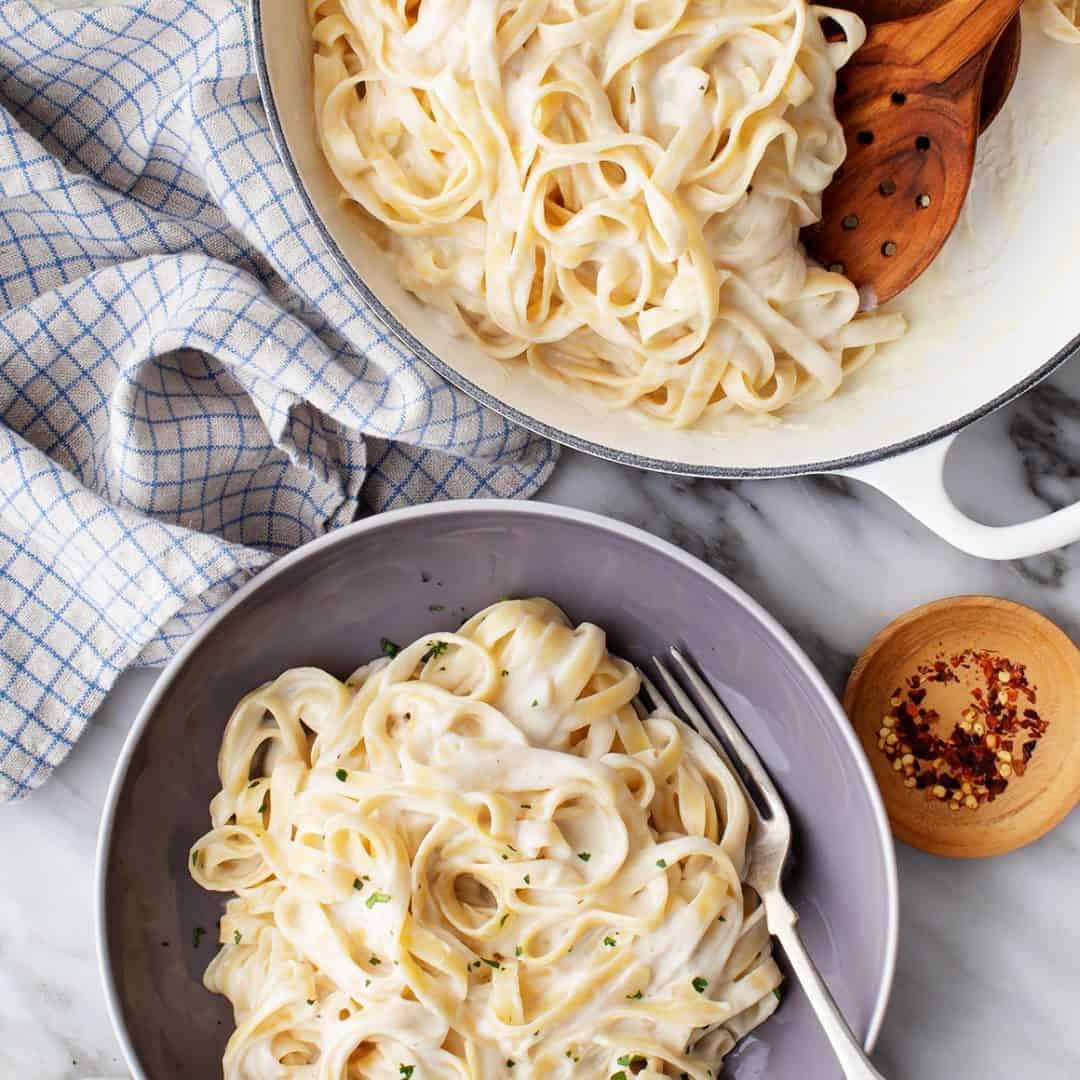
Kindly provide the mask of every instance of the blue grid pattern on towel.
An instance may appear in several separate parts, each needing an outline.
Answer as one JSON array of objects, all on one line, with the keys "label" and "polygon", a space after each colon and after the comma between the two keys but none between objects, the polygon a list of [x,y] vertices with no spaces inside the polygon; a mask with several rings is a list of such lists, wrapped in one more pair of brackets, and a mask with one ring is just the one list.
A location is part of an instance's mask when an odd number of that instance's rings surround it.
[{"label": "blue grid pattern on towel", "polygon": [[145,0],[134,7],[59,12],[16,1],[0,6],[0,800],[22,797],[45,780],[75,742],[119,673],[132,664],[165,662],[209,612],[275,556],[364,513],[436,499],[481,496],[527,497],[547,478],[556,458],[553,446],[518,429],[447,384],[390,335],[333,262],[277,156],[258,94],[242,4],[233,0]]}]

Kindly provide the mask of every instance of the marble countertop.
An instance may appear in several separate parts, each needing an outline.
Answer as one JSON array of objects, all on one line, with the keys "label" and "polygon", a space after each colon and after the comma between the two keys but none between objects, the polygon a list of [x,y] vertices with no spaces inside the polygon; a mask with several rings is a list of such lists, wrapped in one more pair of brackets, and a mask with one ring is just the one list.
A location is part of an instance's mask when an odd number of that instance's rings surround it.
[{"label": "marble countertop", "polygon": [[[696,481],[641,473],[567,453],[541,498],[613,515],[668,538],[733,578],[784,622],[839,691],[857,653],[883,624],[919,602],[961,593],[990,593],[1027,603],[1048,615],[1080,641],[1080,546],[1015,563],[984,563],[949,548],[877,492],[854,482],[827,479],[739,482]],[[901,927],[899,963],[891,1007],[874,1057],[888,1078],[1003,1077],[1073,1080],[1080,1075],[1080,975],[1080,931],[1070,913],[1080,910],[1080,816],[1076,812],[1053,833],[1022,851],[992,860],[965,862],[933,858],[899,844]],[[0,1077],[50,1080],[124,1075],[123,1063],[107,1017],[92,940],[93,847],[107,783],[127,728],[156,675],[142,670],[123,677],[87,734],[47,786],[0,814]],[[1020,520],[1080,496],[1080,364],[1074,363],[1011,407],[967,431],[954,449],[947,472],[951,491],[965,510],[992,524]]]}]

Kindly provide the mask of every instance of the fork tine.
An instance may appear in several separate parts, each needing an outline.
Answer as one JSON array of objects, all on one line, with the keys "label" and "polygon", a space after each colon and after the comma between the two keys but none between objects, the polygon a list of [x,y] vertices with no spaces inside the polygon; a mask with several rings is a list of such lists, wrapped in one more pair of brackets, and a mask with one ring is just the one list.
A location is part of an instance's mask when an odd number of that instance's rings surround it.
[{"label": "fork tine", "polygon": [[675,646],[671,646],[669,651],[673,659],[691,686],[711,711],[719,728],[729,744],[732,751],[757,785],[773,814],[785,813],[780,795],[759,757],[723,704],[710,687],[691,664]]},{"label": "fork tine", "polygon": [[[737,769],[733,767],[729,756],[725,748],[693,702],[668,670],[660,658],[653,656],[653,662],[659,675],[678,705],[682,710],[689,724],[715,751],[736,779],[752,806],[757,806],[747,790]],[[650,692],[655,699],[661,702],[665,701],[645,674],[641,673],[642,680],[650,688]]]},{"label": "fork tine", "polygon": [[644,721],[648,717],[649,713],[656,708],[655,702],[656,696],[651,690],[649,692],[653,700],[653,704],[643,698],[642,689],[646,689],[644,686],[644,675],[639,671],[639,675],[642,679],[642,687],[631,703],[640,721]]},{"label": "fork tine", "polygon": [[652,699],[654,710],[662,706],[670,708],[668,701],[648,676],[644,670],[637,668],[642,686],[647,692]]}]

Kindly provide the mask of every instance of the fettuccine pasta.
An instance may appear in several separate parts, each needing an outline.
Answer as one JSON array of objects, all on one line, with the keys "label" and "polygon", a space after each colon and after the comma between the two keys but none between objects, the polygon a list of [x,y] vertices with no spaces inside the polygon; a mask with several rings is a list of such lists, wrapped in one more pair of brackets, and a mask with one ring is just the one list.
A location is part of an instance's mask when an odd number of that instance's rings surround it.
[{"label": "fettuccine pasta", "polygon": [[1036,20],[1041,30],[1055,40],[1071,45],[1080,44],[1080,0],[1027,0],[1025,6]]},{"label": "fettuccine pasta", "polygon": [[[862,22],[850,12],[780,0],[307,0],[313,29],[316,123],[327,161],[377,243],[390,254],[403,287],[446,315],[454,330],[499,359],[525,362],[541,376],[607,407],[627,407],[680,428],[735,409],[769,414],[802,397],[826,397],[881,344],[904,333],[899,314],[861,314],[858,290],[842,275],[811,263],[799,241],[799,229],[821,218],[821,194],[845,156],[845,140],[832,105],[837,71],[866,37]],[[842,28],[846,39],[828,44],[820,25],[826,15]]]},{"label": "fettuccine pasta", "polygon": [[237,1022],[223,1058],[225,1080],[402,1080],[524,1078],[688,1077],[709,1080],[735,1041],[773,1012],[781,979],[758,898],[742,882],[749,813],[740,785],[710,746],[668,711],[647,714],[635,700],[640,679],[632,665],[607,653],[604,631],[587,622],[575,628],[552,602],[534,599],[495,603],[452,633],[435,633],[363,667],[345,683],[318,669],[292,669],[243,698],[227,724],[219,758],[221,789],[211,802],[212,829],[191,848],[191,872],[200,886],[234,895],[221,922],[221,948],[205,973],[206,986],[231,1000]]}]

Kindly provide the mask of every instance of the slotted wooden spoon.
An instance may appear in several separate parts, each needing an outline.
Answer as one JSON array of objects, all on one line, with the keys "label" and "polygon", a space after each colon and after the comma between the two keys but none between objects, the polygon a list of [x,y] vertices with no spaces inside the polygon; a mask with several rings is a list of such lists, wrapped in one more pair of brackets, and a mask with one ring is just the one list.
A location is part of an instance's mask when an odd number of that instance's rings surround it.
[{"label": "slotted wooden spoon", "polygon": [[[980,135],[987,129],[999,113],[1014,84],[1020,60],[1022,41],[1021,16],[1017,13],[988,52],[980,102]],[[856,13],[868,27],[884,22],[915,17],[935,10],[949,0],[842,0],[834,6]],[[841,96],[847,91],[842,71],[837,83],[837,94]],[[836,26],[837,36],[842,36],[842,31]]]},{"label": "slotted wooden spoon", "polygon": [[837,113],[847,135],[848,157],[824,195],[822,223],[804,230],[803,238],[810,253],[823,265],[839,269],[880,304],[892,298],[918,277],[935,257],[957,222],[970,182],[981,119],[980,107],[984,80],[997,40],[1016,16],[1022,0],[952,0],[927,13],[872,25],[865,42],[841,73],[844,93],[837,95]]}]

